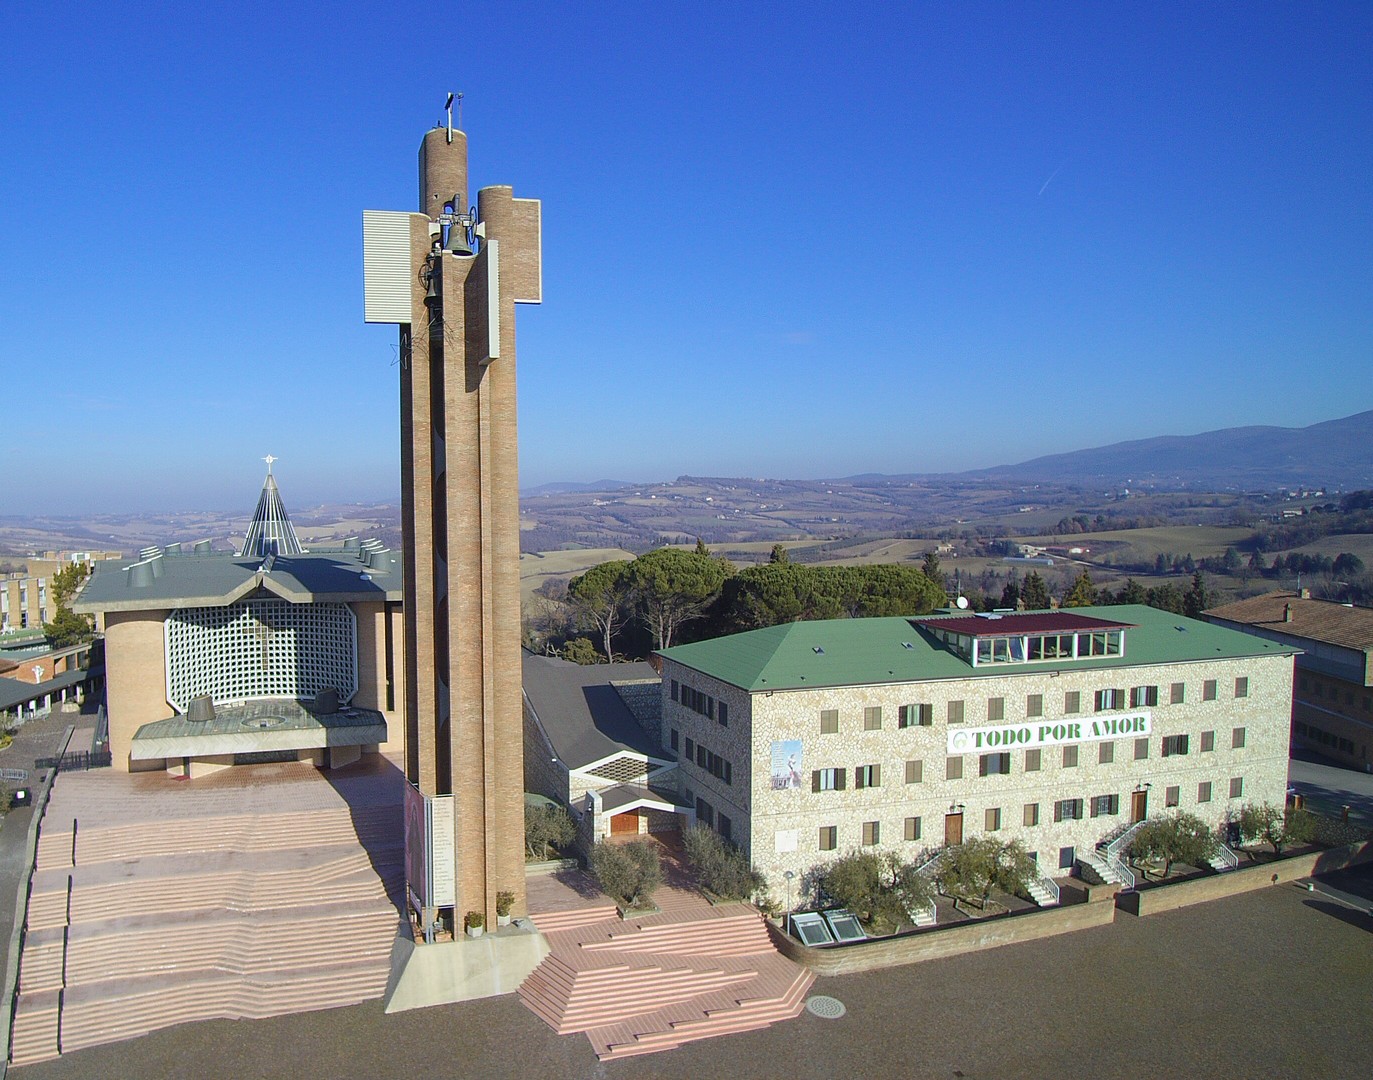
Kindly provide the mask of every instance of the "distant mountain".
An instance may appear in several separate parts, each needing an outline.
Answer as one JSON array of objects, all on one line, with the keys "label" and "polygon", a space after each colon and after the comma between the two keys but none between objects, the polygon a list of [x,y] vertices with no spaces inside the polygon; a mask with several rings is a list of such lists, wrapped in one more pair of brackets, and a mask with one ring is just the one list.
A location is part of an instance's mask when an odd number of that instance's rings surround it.
[{"label": "distant mountain", "polygon": [[522,488],[520,494],[522,498],[527,497],[583,492],[594,492],[611,491],[634,486],[641,486],[629,481],[615,480],[600,480],[591,482],[552,482],[529,488]]},{"label": "distant mountain", "polygon": [[[1256,426],[1223,429],[1189,436],[1163,436],[1040,457],[1028,461],[957,474],[943,474],[943,479],[963,479],[1020,485],[1030,483],[1074,484],[1107,487],[1155,487],[1171,490],[1191,488],[1263,490],[1282,487],[1373,488],[1373,412],[1369,411],[1303,428]],[[908,478],[866,474],[844,480],[859,484]]]}]

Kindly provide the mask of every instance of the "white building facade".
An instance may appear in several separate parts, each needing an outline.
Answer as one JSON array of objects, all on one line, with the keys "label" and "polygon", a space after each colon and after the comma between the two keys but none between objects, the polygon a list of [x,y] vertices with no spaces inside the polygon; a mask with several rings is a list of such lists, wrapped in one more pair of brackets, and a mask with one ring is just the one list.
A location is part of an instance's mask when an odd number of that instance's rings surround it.
[{"label": "white building facade", "polygon": [[965,615],[797,623],[663,650],[663,744],[681,760],[683,793],[698,817],[740,844],[780,898],[787,870],[800,879],[828,861],[861,847],[915,857],[984,833],[1023,842],[1047,877],[1068,875],[1077,857],[1138,819],[1186,810],[1220,829],[1246,802],[1283,804],[1286,790],[1294,649],[1152,609],[1132,606],[989,617]]}]

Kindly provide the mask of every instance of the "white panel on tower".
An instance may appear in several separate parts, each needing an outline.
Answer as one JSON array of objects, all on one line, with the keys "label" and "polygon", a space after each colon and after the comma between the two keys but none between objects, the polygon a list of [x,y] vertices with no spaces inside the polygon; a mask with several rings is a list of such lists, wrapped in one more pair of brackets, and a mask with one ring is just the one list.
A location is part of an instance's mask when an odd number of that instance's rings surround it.
[{"label": "white panel on tower", "polygon": [[500,321],[499,242],[494,238],[486,242],[487,268],[488,276],[487,291],[488,313],[488,361],[500,358],[500,348],[501,330]]},{"label": "white panel on tower", "polygon": [[363,210],[364,266],[364,322],[406,324],[412,321],[411,304],[412,300],[410,216],[407,212]]}]

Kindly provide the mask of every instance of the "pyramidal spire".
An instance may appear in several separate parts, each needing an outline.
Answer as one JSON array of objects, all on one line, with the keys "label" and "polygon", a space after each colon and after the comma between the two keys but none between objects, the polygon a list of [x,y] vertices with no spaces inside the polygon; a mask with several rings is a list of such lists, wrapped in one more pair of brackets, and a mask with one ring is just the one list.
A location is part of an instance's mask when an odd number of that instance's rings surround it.
[{"label": "pyramidal spire", "polygon": [[285,508],[271,470],[272,463],[278,459],[269,454],[264,459],[268,468],[263,487],[242,548],[238,553],[240,557],[249,556],[264,558],[270,555],[286,555],[299,554],[303,551]]}]

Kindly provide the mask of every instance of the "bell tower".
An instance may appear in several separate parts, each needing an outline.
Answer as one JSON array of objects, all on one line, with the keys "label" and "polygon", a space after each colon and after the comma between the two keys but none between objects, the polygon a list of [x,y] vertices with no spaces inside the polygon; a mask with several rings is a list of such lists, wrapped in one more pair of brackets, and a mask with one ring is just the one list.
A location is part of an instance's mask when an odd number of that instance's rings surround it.
[{"label": "bell tower", "polygon": [[364,211],[365,320],[399,324],[407,746],[406,866],[408,896],[422,927],[449,916],[460,933],[465,912],[478,911],[494,927],[496,892],[514,892],[516,914],[524,911],[523,788],[515,304],[541,302],[540,202],[516,198],[509,186],[485,187],[472,200],[468,186],[466,133],[445,125],[427,132],[419,149],[419,212]]}]

